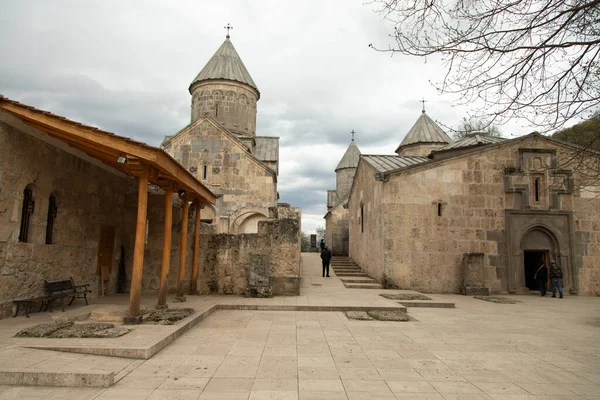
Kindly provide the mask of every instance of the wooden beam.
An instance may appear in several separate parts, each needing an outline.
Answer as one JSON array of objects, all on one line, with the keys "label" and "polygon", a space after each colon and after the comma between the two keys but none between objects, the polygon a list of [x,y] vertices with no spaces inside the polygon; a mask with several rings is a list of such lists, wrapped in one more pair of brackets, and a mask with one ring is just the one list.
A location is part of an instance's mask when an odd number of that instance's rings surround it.
[{"label": "wooden beam", "polygon": [[147,175],[139,177],[138,188],[138,201],[137,212],[136,231],[133,260],[132,276],[131,283],[129,306],[129,312],[130,322],[134,322],[140,315],[141,286],[142,286],[143,267],[145,240],[147,212],[148,190],[148,182]]},{"label": "wooden beam", "polygon": [[172,224],[172,200],[173,190],[170,184],[165,191],[165,206],[164,229],[163,249],[159,291],[156,309],[167,308],[166,297],[167,299],[168,275],[170,267],[171,246]]},{"label": "wooden beam", "polygon": [[216,204],[216,196],[205,186],[200,182],[188,171],[179,164],[163,150],[91,127],[24,105],[8,100],[0,100],[0,107],[16,115],[26,123],[45,132],[51,132],[60,140],[67,140],[87,148],[96,148],[113,149],[119,152],[142,159],[146,163],[171,176],[176,181],[180,182],[185,189],[211,204]]},{"label": "wooden beam", "polygon": [[187,193],[182,196],[183,206],[181,229],[180,252],[180,260],[178,277],[177,282],[177,294],[176,296],[177,300],[182,302],[185,301],[185,296],[184,292],[183,281],[185,274],[186,261],[187,253],[187,239],[188,225],[189,203],[188,197]]},{"label": "wooden beam", "polygon": [[197,200],[196,205],[195,221],[194,242],[193,250],[192,269],[190,288],[190,293],[195,295],[198,291],[197,284],[198,277],[199,264],[199,243],[200,235],[201,213],[201,202]]}]

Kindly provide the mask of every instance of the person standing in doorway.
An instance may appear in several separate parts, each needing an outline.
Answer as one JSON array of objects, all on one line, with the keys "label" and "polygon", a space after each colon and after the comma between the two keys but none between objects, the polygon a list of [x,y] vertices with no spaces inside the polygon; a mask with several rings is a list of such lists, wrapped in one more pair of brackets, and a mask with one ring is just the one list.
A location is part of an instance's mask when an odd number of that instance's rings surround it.
[{"label": "person standing in doorway", "polygon": [[541,264],[534,276],[534,278],[537,282],[542,297],[546,296],[546,288],[548,277],[548,272],[544,262],[542,261],[541,260]]},{"label": "person standing in doorway", "polygon": [[550,264],[550,268],[549,275],[551,282],[552,297],[556,298],[556,291],[557,287],[559,292],[560,298],[563,298],[563,294],[562,283],[563,274],[562,267],[553,260]]},{"label": "person standing in doorway", "polygon": [[331,258],[331,253],[327,247],[328,246],[324,246],[321,252],[321,256],[322,262],[323,274],[322,272],[323,277],[330,277],[329,272],[329,266]]}]

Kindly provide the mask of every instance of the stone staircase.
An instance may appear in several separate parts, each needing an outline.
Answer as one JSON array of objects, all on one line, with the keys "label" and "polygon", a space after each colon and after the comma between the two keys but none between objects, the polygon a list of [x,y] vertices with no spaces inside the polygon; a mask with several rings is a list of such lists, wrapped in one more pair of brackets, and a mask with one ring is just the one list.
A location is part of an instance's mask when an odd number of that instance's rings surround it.
[{"label": "stone staircase", "polygon": [[339,277],[346,288],[369,289],[381,289],[383,288],[378,282],[373,279],[369,278],[351,258],[347,257],[333,256],[330,265],[337,277]]}]

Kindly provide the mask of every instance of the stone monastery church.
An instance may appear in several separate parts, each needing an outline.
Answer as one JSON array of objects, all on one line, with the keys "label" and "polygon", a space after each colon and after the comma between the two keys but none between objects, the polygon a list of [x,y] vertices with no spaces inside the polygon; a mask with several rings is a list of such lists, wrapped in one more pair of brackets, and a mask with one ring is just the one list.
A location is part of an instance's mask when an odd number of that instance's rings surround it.
[{"label": "stone monastery church", "polygon": [[45,281],[72,279],[77,284],[90,284],[91,297],[129,292],[129,321],[137,322],[140,315],[140,295],[144,292],[157,293],[157,309],[166,307],[167,293],[174,293],[179,301],[185,301],[186,294],[206,293],[245,294],[250,296],[299,295],[301,210],[278,202],[277,183],[279,159],[279,138],[256,135],[256,119],[259,90],[227,35],[225,41],[191,83],[191,123],[172,136],[166,136],[160,149],[23,104],[0,95],[0,318],[9,313],[14,299],[37,298],[45,294]]},{"label": "stone monastery church", "polygon": [[454,142],[424,111],[392,155],[362,155],[353,140],[336,168],[336,189],[327,192],[326,243],[334,255],[348,255],[370,276],[386,287],[441,293],[520,293],[538,289],[533,276],[542,262],[558,261],[563,267],[565,288],[573,294],[600,295],[600,186],[598,182],[600,155],[535,133],[513,139],[495,138],[474,134]]},{"label": "stone monastery church", "polygon": [[218,233],[256,233],[258,221],[269,219],[269,208],[276,206],[278,198],[277,188],[279,137],[256,136],[257,101],[261,98],[259,90],[227,35],[224,42],[192,82],[188,90],[192,96],[191,113],[191,123],[174,135],[166,137],[161,146],[185,168],[191,172],[217,195],[217,203],[206,216],[215,219]]}]

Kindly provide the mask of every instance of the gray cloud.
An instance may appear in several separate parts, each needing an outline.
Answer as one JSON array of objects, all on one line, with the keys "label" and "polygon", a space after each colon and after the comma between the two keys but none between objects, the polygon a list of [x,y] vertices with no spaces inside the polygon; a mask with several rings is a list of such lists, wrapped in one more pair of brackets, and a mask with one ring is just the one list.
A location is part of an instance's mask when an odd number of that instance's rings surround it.
[{"label": "gray cloud", "polygon": [[393,29],[360,0],[342,0],[289,2],[281,0],[243,1],[194,0],[171,2],[155,0],[84,2],[68,0],[23,0],[12,2],[0,0],[0,94],[78,121],[158,146],[163,137],[179,130],[189,122],[190,96],[187,90],[190,82],[224,40],[223,25],[233,23],[232,41],[261,91],[261,98],[258,104],[257,131],[259,135],[272,135],[281,137],[281,163],[279,181],[281,200],[303,208],[305,229],[312,230],[318,224],[324,224],[326,190],[335,188],[335,167],[348,146],[352,129],[357,131],[356,141],[363,153],[392,153],[420,114],[420,97],[426,97],[429,116],[448,125],[456,124],[467,111],[452,107],[455,98],[439,96],[428,82],[442,78],[444,70],[439,61],[387,56],[368,48],[369,42],[385,48],[391,41],[388,35]]}]

